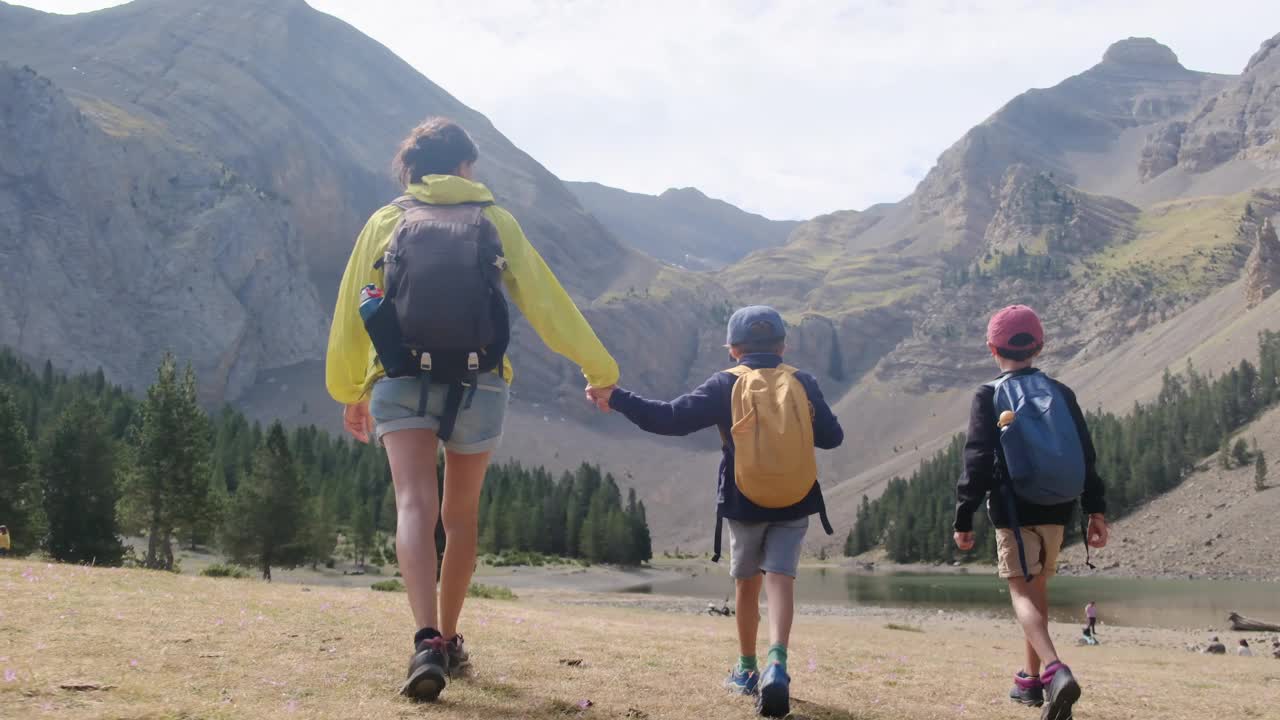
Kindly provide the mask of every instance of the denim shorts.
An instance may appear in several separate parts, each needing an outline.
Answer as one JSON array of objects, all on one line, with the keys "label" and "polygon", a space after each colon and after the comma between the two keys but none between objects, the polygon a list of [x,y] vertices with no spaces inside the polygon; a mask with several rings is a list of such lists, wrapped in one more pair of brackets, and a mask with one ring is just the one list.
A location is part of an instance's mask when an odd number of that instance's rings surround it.
[{"label": "denim shorts", "polygon": [[[373,385],[370,402],[370,411],[376,424],[375,435],[380,442],[387,433],[412,429],[438,431],[449,385],[431,384],[425,416],[419,416],[418,411],[422,382],[416,377],[382,378]],[[482,374],[470,405],[459,410],[452,436],[444,445],[448,450],[461,454],[477,454],[492,451],[499,445],[509,396],[509,384],[495,372]]]}]

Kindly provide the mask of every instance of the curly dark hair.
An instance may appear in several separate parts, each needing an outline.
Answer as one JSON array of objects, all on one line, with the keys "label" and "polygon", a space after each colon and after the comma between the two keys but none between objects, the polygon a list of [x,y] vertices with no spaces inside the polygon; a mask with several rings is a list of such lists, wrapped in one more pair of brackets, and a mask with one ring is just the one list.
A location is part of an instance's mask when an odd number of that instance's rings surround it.
[{"label": "curly dark hair", "polygon": [[413,129],[397,150],[392,167],[395,177],[406,187],[427,175],[438,174],[454,174],[462,164],[476,162],[479,156],[478,148],[468,133],[454,121],[440,117],[430,117]]}]

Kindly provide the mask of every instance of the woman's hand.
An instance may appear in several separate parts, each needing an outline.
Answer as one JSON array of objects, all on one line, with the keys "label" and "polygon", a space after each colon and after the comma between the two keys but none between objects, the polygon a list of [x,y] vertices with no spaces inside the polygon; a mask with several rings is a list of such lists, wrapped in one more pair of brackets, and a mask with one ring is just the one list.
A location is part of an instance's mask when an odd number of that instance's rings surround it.
[{"label": "woman's hand", "polygon": [[966,552],[972,550],[975,544],[974,532],[955,532],[953,535],[954,542],[959,549]]},{"label": "woman's hand", "polygon": [[610,412],[609,400],[617,385],[599,388],[588,385],[585,391],[587,400],[595,405],[601,412]]},{"label": "woman's hand", "polygon": [[354,404],[345,406],[343,416],[345,429],[355,438],[361,442],[368,443],[374,424],[370,414],[368,400],[364,400]]},{"label": "woman's hand", "polygon": [[1089,546],[1095,548],[1104,548],[1108,542],[1109,530],[1105,519],[1102,514],[1096,513],[1089,516],[1087,532],[1087,541]]}]

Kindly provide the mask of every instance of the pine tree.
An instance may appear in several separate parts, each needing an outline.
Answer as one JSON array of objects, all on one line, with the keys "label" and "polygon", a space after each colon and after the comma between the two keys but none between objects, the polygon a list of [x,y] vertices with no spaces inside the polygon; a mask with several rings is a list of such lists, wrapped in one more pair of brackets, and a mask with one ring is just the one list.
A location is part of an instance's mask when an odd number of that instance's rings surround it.
[{"label": "pine tree", "polygon": [[1267,466],[1264,453],[1260,451],[1255,451],[1255,490],[1261,492],[1267,488],[1266,482],[1267,478]]},{"label": "pine tree", "polygon": [[179,378],[174,357],[165,355],[157,372],[157,380],[148,390],[141,409],[141,424],[137,434],[137,472],[132,475],[134,482],[128,492],[139,494],[146,509],[149,540],[145,563],[150,568],[171,570],[173,566],[172,538],[176,527],[190,527],[199,522],[199,515],[206,502],[209,488],[209,451],[207,418],[199,406],[194,375],[190,368]]},{"label": "pine tree", "polygon": [[222,526],[232,500],[225,481],[225,473],[217,470],[209,473],[209,485],[204,498],[204,503],[196,517],[196,522],[190,526],[189,545],[193,549],[198,545],[208,545],[215,542],[217,533]]},{"label": "pine tree", "polygon": [[375,529],[372,511],[368,503],[360,502],[353,516],[352,541],[354,556],[357,566],[363,567],[373,547]]},{"label": "pine tree", "polygon": [[388,485],[384,491],[377,524],[378,529],[390,534],[395,534],[397,525],[397,509],[394,488],[392,485]]},{"label": "pine tree", "polygon": [[43,483],[43,506],[48,525],[47,549],[54,559],[65,562],[120,565],[124,550],[117,533],[116,516],[117,490],[113,447],[100,410],[86,399],[80,399],[69,406],[54,424],[40,446],[39,461]]},{"label": "pine tree", "polygon": [[1237,466],[1244,466],[1252,463],[1252,457],[1248,445],[1244,439],[1240,437],[1235,444],[1232,450],[1233,460]]},{"label": "pine tree", "polygon": [[258,567],[264,579],[271,581],[271,567],[296,567],[306,561],[307,549],[304,534],[305,508],[300,477],[282,426],[277,421],[268,430],[264,446],[255,453],[252,473],[243,480],[236,493],[224,532],[226,549],[230,557],[237,562]]},{"label": "pine tree", "polygon": [[334,551],[337,542],[336,517],[324,496],[315,496],[310,502],[306,519],[305,534],[306,556],[314,570],[320,563],[327,563]]},{"label": "pine tree", "polygon": [[43,517],[34,462],[34,455],[19,408],[8,389],[0,385],[0,524],[6,525],[11,537],[12,551],[17,554],[27,554],[38,547],[43,536]]},{"label": "pine tree", "polygon": [[1219,465],[1222,470],[1230,470],[1232,466],[1230,435],[1224,433],[1218,452],[1218,459]]}]

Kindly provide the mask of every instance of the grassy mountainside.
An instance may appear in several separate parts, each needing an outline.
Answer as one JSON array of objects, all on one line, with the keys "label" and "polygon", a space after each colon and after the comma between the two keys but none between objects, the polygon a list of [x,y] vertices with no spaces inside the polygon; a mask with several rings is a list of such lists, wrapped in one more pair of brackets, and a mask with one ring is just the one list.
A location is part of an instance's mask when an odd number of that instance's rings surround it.
[{"label": "grassy mountainside", "polygon": [[[418,708],[395,696],[409,651],[410,618],[403,594],[191,577],[145,571],[109,570],[0,560],[0,585],[10,589],[0,628],[8,642],[1,662],[0,715],[17,718],[289,717],[332,718],[411,716],[488,720],[503,718],[701,718],[729,720],[755,717],[749,699],[727,695],[719,683],[737,651],[732,620],[605,606],[591,596],[554,594],[509,601],[471,600],[462,621],[475,666],[473,677],[452,682],[439,704]],[[1021,653],[1021,640],[1012,621],[971,618],[927,612],[862,611],[852,617],[801,616],[792,639],[793,717],[814,720],[886,720],[904,718],[1025,718],[1029,711],[1005,699],[1011,664]],[[1181,651],[1184,634],[1159,631],[1112,629],[1103,647],[1069,650],[1073,668],[1086,687],[1078,711],[1099,719],[1131,718],[1136,701],[1152,716],[1178,720],[1206,717],[1264,718],[1280,699],[1271,659],[1211,658]],[[1055,638],[1066,646],[1078,629],[1054,625]],[[681,692],[670,691],[678,675]]]},{"label": "grassy mountainside", "polygon": [[[1277,579],[1274,549],[1280,544],[1280,530],[1275,519],[1280,516],[1280,470],[1269,471],[1266,491],[1256,490],[1254,464],[1223,469],[1216,455],[1205,458],[1179,487],[1153,501],[1115,525],[1113,531],[1119,542],[1114,546],[1093,552],[1095,564],[1117,574],[1138,575],[1184,574],[1197,577]],[[1235,437],[1256,443],[1272,468],[1280,457],[1280,408],[1272,410],[1239,431]],[[1083,550],[1074,547],[1063,555],[1067,563],[1082,559]],[[1168,532],[1175,525],[1180,532]]]},{"label": "grassy mountainside", "polygon": [[632,247],[666,262],[696,270],[716,269],[740,259],[751,251],[782,245],[799,222],[771,220],[739,209],[723,201],[710,198],[695,188],[672,188],[657,196],[629,192],[591,182],[567,182],[567,186],[589,212],[601,220],[605,227]]}]

